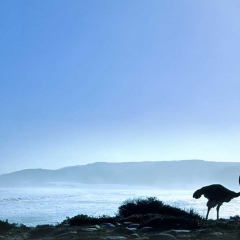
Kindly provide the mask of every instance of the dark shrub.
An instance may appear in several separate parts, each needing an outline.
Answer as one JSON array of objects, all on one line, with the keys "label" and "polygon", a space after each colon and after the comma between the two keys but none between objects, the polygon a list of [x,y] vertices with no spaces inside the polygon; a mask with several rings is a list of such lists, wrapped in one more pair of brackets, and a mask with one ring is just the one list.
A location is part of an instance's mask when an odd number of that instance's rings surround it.
[{"label": "dark shrub", "polygon": [[176,217],[184,217],[188,218],[197,219],[199,220],[202,219],[199,215],[192,210],[188,211],[188,212],[179,208],[164,204],[161,200],[160,202],[156,197],[151,197],[147,198],[140,198],[127,200],[119,207],[118,214],[119,217],[126,217],[124,218],[134,215],[135,215],[158,214]]},{"label": "dark shrub", "polygon": [[0,234],[2,234],[7,232],[18,225],[15,224],[12,224],[8,223],[8,220],[2,221],[0,219]]},{"label": "dark shrub", "polygon": [[31,238],[35,239],[47,236],[48,235],[53,232],[55,228],[54,227],[54,226],[46,224],[47,225],[37,225],[35,228],[31,229],[29,233],[30,233]]},{"label": "dark shrub", "polygon": [[143,214],[158,213],[160,208],[162,208],[164,204],[156,198],[154,197],[151,197],[147,198],[143,198],[129,199],[123,202],[123,204],[119,207],[118,211],[118,215],[122,217],[127,217],[133,215]]},{"label": "dark shrub", "polygon": [[115,217],[104,216],[98,217],[94,217],[82,214],[80,215],[78,215],[71,218],[67,218],[63,223],[67,223],[66,222],[70,224],[70,226],[80,226],[89,225],[100,224],[106,222],[113,223],[117,220],[116,219]]},{"label": "dark shrub", "polygon": [[153,227],[156,229],[166,230],[171,229],[195,229],[199,227],[199,220],[191,219],[183,217],[166,216],[162,215],[163,216],[156,215],[144,223],[142,223],[140,227],[149,226]]},{"label": "dark shrub", "polygon": [[158,216],[158,214],[136,214],[138,215],[133,215],[126,217],[120,219],[120,222],[127,222],[142,223],[149,221],[150,219],[156,216]]}]

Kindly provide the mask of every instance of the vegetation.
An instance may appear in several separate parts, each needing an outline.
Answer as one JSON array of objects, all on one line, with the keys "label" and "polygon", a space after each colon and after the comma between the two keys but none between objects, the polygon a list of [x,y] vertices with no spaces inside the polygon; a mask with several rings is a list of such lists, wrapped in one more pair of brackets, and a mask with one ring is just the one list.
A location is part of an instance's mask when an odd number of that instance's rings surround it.
[{"label": "vegetation", "polygon": [[[115,217],[105,216],[105,215],[97,217],[81,214],[70,218],[66,218],[62,223],[55,225],[39,225],[35,227],[26,227],[25,225],[11,224],[7,221],[0,221],[0,239],[12,240],[29,239],[35,240],[36,239],[66,239],[70,240],[85,239],[105,239],[111,233],[118,229],[116,227],[113,231],[109,223],[123,227],[128,226],[128,223],[136,223],[139,230],[143,227],[152,227],[154,231],[162,231],[174,229],[193,230],[187,236],[186,234],[188,240],[199,239],[205,240],[214,239],[221,239],[219,238],[215,238],[215,232],[219,233],[222,239],[229,239],[225,236],[232,236],[232,239],[239,239],[240,233],[239,227],[240,221],[240,217],[238,216],[233,217],[229,220],[221,219],[217,221],[213,220],[205,220],[191,209],[186,211],[182,209],[165,204],[161,201],[154,197],[150,197],[146,198],[142,198],[128,199],[119,207],[118,212]],[[142,233],[139,231],[140,236],[146,236],[146,233]],[[100,228],[93,225],[100,225],[104,224]],[[98,230],[92,230],[95,226]],[[178,233],[173,231],[173,235]]]},{"label": "vegetation", "polygon": [[162,229],[181,228],[194,229],[199,228],[203,218],[191,209],[188,211],[175,207],[165,204],[161,201],[160,201],[155,197],[147,197],[149,198],[144,198],[128,199],[119,207],[118,216],[124,218],[129,221],[137,222],[141,224],[140,227],[151,226],[155,228]]},{"label": "vegetation", "polygon": [[16,229],[25,229],[28,228],[24,225],[23,224],[9,223],[8,220],[2,221],[1,219],[0,222],[0,234],[3,234],[11,230]]},{"label": "vegetation", "polygon": [[38,225],[34,228],[30,230],[30,234],[31,238],[36,239],[40,238],[41,237],[47,236],[47,235],[52,233],[54,230],[54,226],[46,224],[47,225]]},{"label": "vegetation", "polygon": [[123,204],[119,207],[118,216],[123,217],[128,217],[134,215],[154,214],[158,214],[177,217],[187,217],[189,218],[201,220],[203,218],[192,210],[192,209],[188,211],[183,210],[179,208],[164,204],[161,200],[160,202],[156,197],[149,197],[147,198],[139,198],[126,200]]},{"label": "vegetation", "polygon": [[[116,222],[122,223],[127,222],[138,223],[140,228],[147,226],[148,227],[152,227],[156,230],[183,229],[211,229],[215,231],[228,231],[238,233],[240,217],[236,216],[228,225],[224,219],[218,221],[210,220],[206,221],[199,215],[191,209],[187,211],[182,209],[165,204],[161,201],[154,197],[150,197],[146,198],[141,198],[129,199],[123,202],[123,204],[119,207],[117,215],[113,217],[103,215],[98,217],[90,216],[82,214],[69,218],[68,218],[61,223],[55,226],[51,225],[39,225],[34,228],[27,227],[23,225],[11,224],[7,221],[0,221],[0,235],[4,235],[7,239],[12,239],[11,237],[16,234],[24,234],[31,239],[39,239],[51,237],[57,234],[66,233],[66,229],[71,229],[68,227],[73,227],[72,230],[76,226],[92,226],[97,224],[100,225],[104,223],[109,223],[116,224]],[[85,237],[89,233],[83,231],[81,234]],[[94,233],[97,234],[104,234],[103,230]]]},{"label": "vegetation", "polygon": [[63,223],[67,223],[71,226],[76,226],[93,225],[97,224],[106,223],[107,222],[112,223],[116,222],[116,217],[111,217],[103,215],[104,216],[95,217],[82,214],[75,216],[71,218],[67,218]]},{"label": "vegetation", "polygon": [[76,216],[72,218],[68,218],[62,223],[67,223],[71,226],[76,226],[91,225],[100,224],[106,222],[110,223],[121,222],[132,222],[139,223],[140,227],[145,226],[152,226],[159,229],[159,225],[163,229],[178,227],[192,229],[199,227],[199,223],[203,218],[192,210],[186,211],[179,208],[164,204],[161,200],[160,202],[156,197],[150,197],[148,198],[142,198],[128,199],[120,206],[118,210],[118,214],[114,217],[105,216],[95,217],[81,214]]},{"label": "vegetation", "polygon": [[15,225],[8,223],[8,220],[4,221],[1,221],[0,219],[0,232],[1,234],[10,230],[16,225],[14,224]]},{"label": "vegetation", "polygon": [[123,202],[123,204],[119,207],[118,214],[121,217],[127,217],[138,214],[149,214],[153,213],[155,214],[159,213],[160,209],[162,209],[164,205],[163,202],[158,200],[154,197],[150,197],[145,199],[141,198],[129,199]]}]

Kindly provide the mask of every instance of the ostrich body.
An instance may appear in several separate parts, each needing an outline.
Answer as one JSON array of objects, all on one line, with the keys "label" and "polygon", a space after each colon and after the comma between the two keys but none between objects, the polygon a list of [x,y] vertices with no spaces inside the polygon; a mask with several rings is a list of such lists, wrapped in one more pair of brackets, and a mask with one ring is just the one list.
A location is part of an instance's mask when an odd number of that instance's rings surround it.
[{"label": "ostrich body", "polygon": [[219,219],[219,210],[221,205],[225,202],[230,202],[232,199],[237,197],[240,196],[240,192],[238,193],[235,192],[230,190],[219,184],[214,184],[212,185],[206,186],[201,188],[194,192],[193,197],[194,198],[199,199],[203,194],[204,196],[204,197],[208,199],[207,205],[208,209],[207,211],[206,220],[208,219],[209,211],[213,208],[217,206],[216,211],[217,209],[217,219]]}]

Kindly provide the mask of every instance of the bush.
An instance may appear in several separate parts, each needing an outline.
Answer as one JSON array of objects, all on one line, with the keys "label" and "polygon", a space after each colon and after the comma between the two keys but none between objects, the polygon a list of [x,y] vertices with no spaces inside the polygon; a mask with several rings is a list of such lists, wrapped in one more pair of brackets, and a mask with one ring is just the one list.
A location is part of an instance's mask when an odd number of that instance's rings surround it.
[{"label": "bush", "polygon": [[162,216],[156,215],[144,223],[142,223],[140,227],[149,226],[153,227],[156,229],[162,230],[177,229],[195,229],[199,228],[199,220],[182,217],[167,216],[161,215]]},{"label": "bush", "polygon": [[45,225],[38,225],[34,228],[29,231],[30,234],[33,239],[35,239],[46,236],[53,232],[55,228],[54,227],[54,226],[47,224]]},{"label": "bush", "polygon": [[104,216],[98,217],[94,217],[82,214],[75,216],[71,218],[67,218],[63,223],[67,223],[66,222],[70,224],[70,226],[78,226],[91,225],[100,224],[105,222],[109,222],[112,223],[116,221],[116,218],[114,217]]},{"label": "bush", "polygon": [[139,224],[144,223],[148,221],[154,217],[158,215],[156,214],[138,214],[136,215],[132,215],[127,217],[121,218],[117,221],[122,222],[128,222],[141,223]]},{"label": "bush", "polygon": [[150,197],[148,198],[143,198],[129,199],[123,202],[123,204],[119,207],[118,211],[118,215],[121,217],[127,217],[132,215],[145,214],[149,214],[154,213],[152,214],[158,213],[159,209],[160,209],[164,206],[163,202],[158,200],[154,197]]},{"label": "bush", "polygon": [[13,228],[16,227],[16,224],[11,224],[7,221],[9,220],[5,220],[5,221],[0,220],[0,234],[1,234],[5,233],[9,231]]},{"label": "bush", "polygon": [[156,197],[149,197],[147,198],[143,198],[131,199],[127,200],[119,207],[118,214],[119,217],[123,217],[125,218],[134,215],[158,214],[176,217],[185,217],[193,219],[197,219],[199,220],[203,218],[200,216],[192,210],[188,211],[183,210],[179,208],[164,204],[161,200],[160,202]]}]

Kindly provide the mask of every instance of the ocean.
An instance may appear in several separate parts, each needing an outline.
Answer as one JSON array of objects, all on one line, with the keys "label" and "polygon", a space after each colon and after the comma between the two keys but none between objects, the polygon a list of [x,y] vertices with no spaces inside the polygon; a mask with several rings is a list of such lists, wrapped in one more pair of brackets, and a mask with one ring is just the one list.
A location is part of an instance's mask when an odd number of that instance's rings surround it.
[{"label": "ocean", "polygon": [[[34,188],[0,188],[0,220],[7,220],[11,223],[15,223],[24,224],[28,226],[35,226],[41,224],[56,224],[61,222],[67,218],[65,217],[72,217],[79,214],[85,214],[93,216],[97,216],[106,215],[113,216],[118,212],[118,208],[125,200],[142,197],[156,197],[160,200],[169,205],[179,207],[186,210],[193,209],[202,216],[205,216],[207,209],[206,204],[207,200],[203,196],[197,200],[192,198],[193,190],[179,191],[181,190],[162,190],[154,188],[121,186],[115,185],[82,185],[77,187]],[[227,218],[240,214],[240,198],[236,198],[229,203],[224,203],[220,209],[220,217]],[[209,214],[209,218],[216,219],[216,209],[212,209]]]}]

